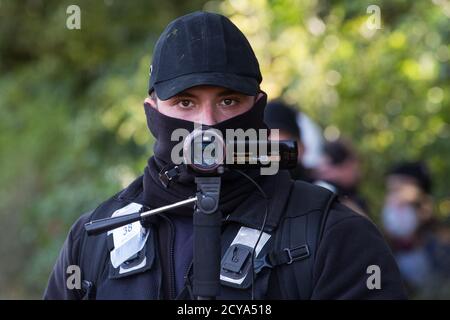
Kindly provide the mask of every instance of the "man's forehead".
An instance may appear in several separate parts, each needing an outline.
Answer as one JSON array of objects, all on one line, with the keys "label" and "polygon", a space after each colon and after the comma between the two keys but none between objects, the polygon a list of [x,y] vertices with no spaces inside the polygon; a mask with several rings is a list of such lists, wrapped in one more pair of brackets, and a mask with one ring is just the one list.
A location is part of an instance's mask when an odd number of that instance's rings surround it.
[{"label": "man's forehead", "polygon": [[224,96],[233,95],[241,95],[246,96],[243,93],[223,87],[206,85],[200,85],[202,86],[197,86],[189,88],[175,95],[174,97],[181,97],[179,96],[188,97],[194,97],[206,95]]},{"label": "man's forehead", "polygon": [[413,185],[417,186],[417,180],[414,178],[406,175],[396,174],[392,174],[387,177],[387,182],[388,186],[400,186],[407,185],[405,186]]},{"label": "man's forehead", "polygon": [[387,180],[387,184],[388,192],[393,193],[397,196],[403,199],[413,200],[418,198],[422,192],[417,182],[414,178],[402,175],[390,175]]}]

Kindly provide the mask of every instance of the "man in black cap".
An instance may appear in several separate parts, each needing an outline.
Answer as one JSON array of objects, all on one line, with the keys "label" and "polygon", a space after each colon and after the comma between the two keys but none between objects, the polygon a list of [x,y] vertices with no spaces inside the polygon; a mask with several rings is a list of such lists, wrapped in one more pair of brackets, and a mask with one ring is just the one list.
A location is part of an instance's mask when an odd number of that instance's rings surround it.
[{"label": "man in black cap", "polygon": [[[179,141],[172,141],[172,134],[178,129],[193,130],[196,122],[224,132],[228,129],[267,129],[263,119],[267,97],[259,88],[262,79],[257,60],[245,36],[230,20],[221,15],[203,12],[196,12],[179,18],[170,23],[158,40],[154,52],[149,87],[149,95],[144,104],[149,129],[155,137],[154,154],[149,160],[143,175],[126,188],[91,212],[84,215],[73,225],[51,275],[44,297],[50,299],[196,299],[191,286],[195,275],[209,270],[193,270],[193,206],[179,207],[154,216],[142,223],[136,222],[96,236],[87,236],[84,227],[87,222],[161,207],[194,196],[197,190],[192,172],[183,170],[174,163],[172,152]],[[381,235],[373,224],[335,201],[333,194],[324,189],[302,182],[293,182],[285,169],[273,175],[261,175],[259,170],[247,169],[241,172],[227,171],[222,175],[219,207],[222,214],[222,258],[220,270],[220,299],[340,299],[405,298],[396,264]],[[81,271],[77,280],[77,270]]]}]

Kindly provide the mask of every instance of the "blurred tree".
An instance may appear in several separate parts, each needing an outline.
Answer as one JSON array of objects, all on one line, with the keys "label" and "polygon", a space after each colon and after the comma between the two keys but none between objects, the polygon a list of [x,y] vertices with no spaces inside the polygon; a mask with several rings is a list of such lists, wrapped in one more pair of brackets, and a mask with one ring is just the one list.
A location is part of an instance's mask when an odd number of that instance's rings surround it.
[{"label": "blurred tree", "polygon": [[[146,127],[142,104],[146,94],[151,51],[159,35],[168,22],[176,17],[201,8],[204,1],[89,1],[30,0],[26,1],[0,0],[0,182],[0,223],[4,230],[0,235],[0,298],[39,298],[42,294],[51,269],[70,226],[79,215],[96,206],[142,172],[147,158],[151,152],[151,137]],[[69,30],[66,26],[67,6],[77,4],[81,10],[81,30]]]}]

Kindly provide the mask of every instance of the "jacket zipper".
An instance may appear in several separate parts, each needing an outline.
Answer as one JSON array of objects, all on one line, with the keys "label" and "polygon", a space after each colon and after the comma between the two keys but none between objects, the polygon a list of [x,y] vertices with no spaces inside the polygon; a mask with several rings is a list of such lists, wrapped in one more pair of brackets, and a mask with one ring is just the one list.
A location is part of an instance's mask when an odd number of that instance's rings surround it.
[{"label": "jacket zipper", "polygon": [[148,227],[150,231],[149,232],[153,231],[155,236],[154,239],[154,245],[157,262],[159,267],[160,273],[156,280],[155,281],[157,289],[157,299],[160,300],[164,298],[162,292],[162,268],[161,257],[160,259],[161,254],[159,248],[160,248],[158,231],[157,231],[150,227]]},{"label": "jacket zipper", "polygon": [[191,270],[193,266],[193,260],[192,260],[188,267],[186,272],[184,276],[185,287],[186,287],[189,293],[190,297],[190,298],[194,300],[195,298],[193,294],[193,290],[192,285],[190,280],[190,276]]},{"label": "jacket zipper", "polygon": [[175,278],[174,265],[174,244],[175,236],[174,227],[172,222],[169,218],[164,215],[159,215],[162,217],[168,222],[170,231],[170,238],[168,252],[169,250],[169,299],[173,300],[176,296]]}]

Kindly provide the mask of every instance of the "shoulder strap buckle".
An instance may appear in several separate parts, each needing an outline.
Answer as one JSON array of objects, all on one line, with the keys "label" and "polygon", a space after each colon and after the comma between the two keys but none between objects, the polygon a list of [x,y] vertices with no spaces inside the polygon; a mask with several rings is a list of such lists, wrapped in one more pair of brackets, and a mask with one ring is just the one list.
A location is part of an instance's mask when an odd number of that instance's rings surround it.
[{"label": "shoulder strap buckle", "polygon": [[287,253],[289,259],[286,263],[287,265],[291,264],[295,261],[301,260],[305,258],[309,257],[310,253],[308,245],[305,244],[295,248],[289,249],[291,248],[286,248],[282,249]]}]

